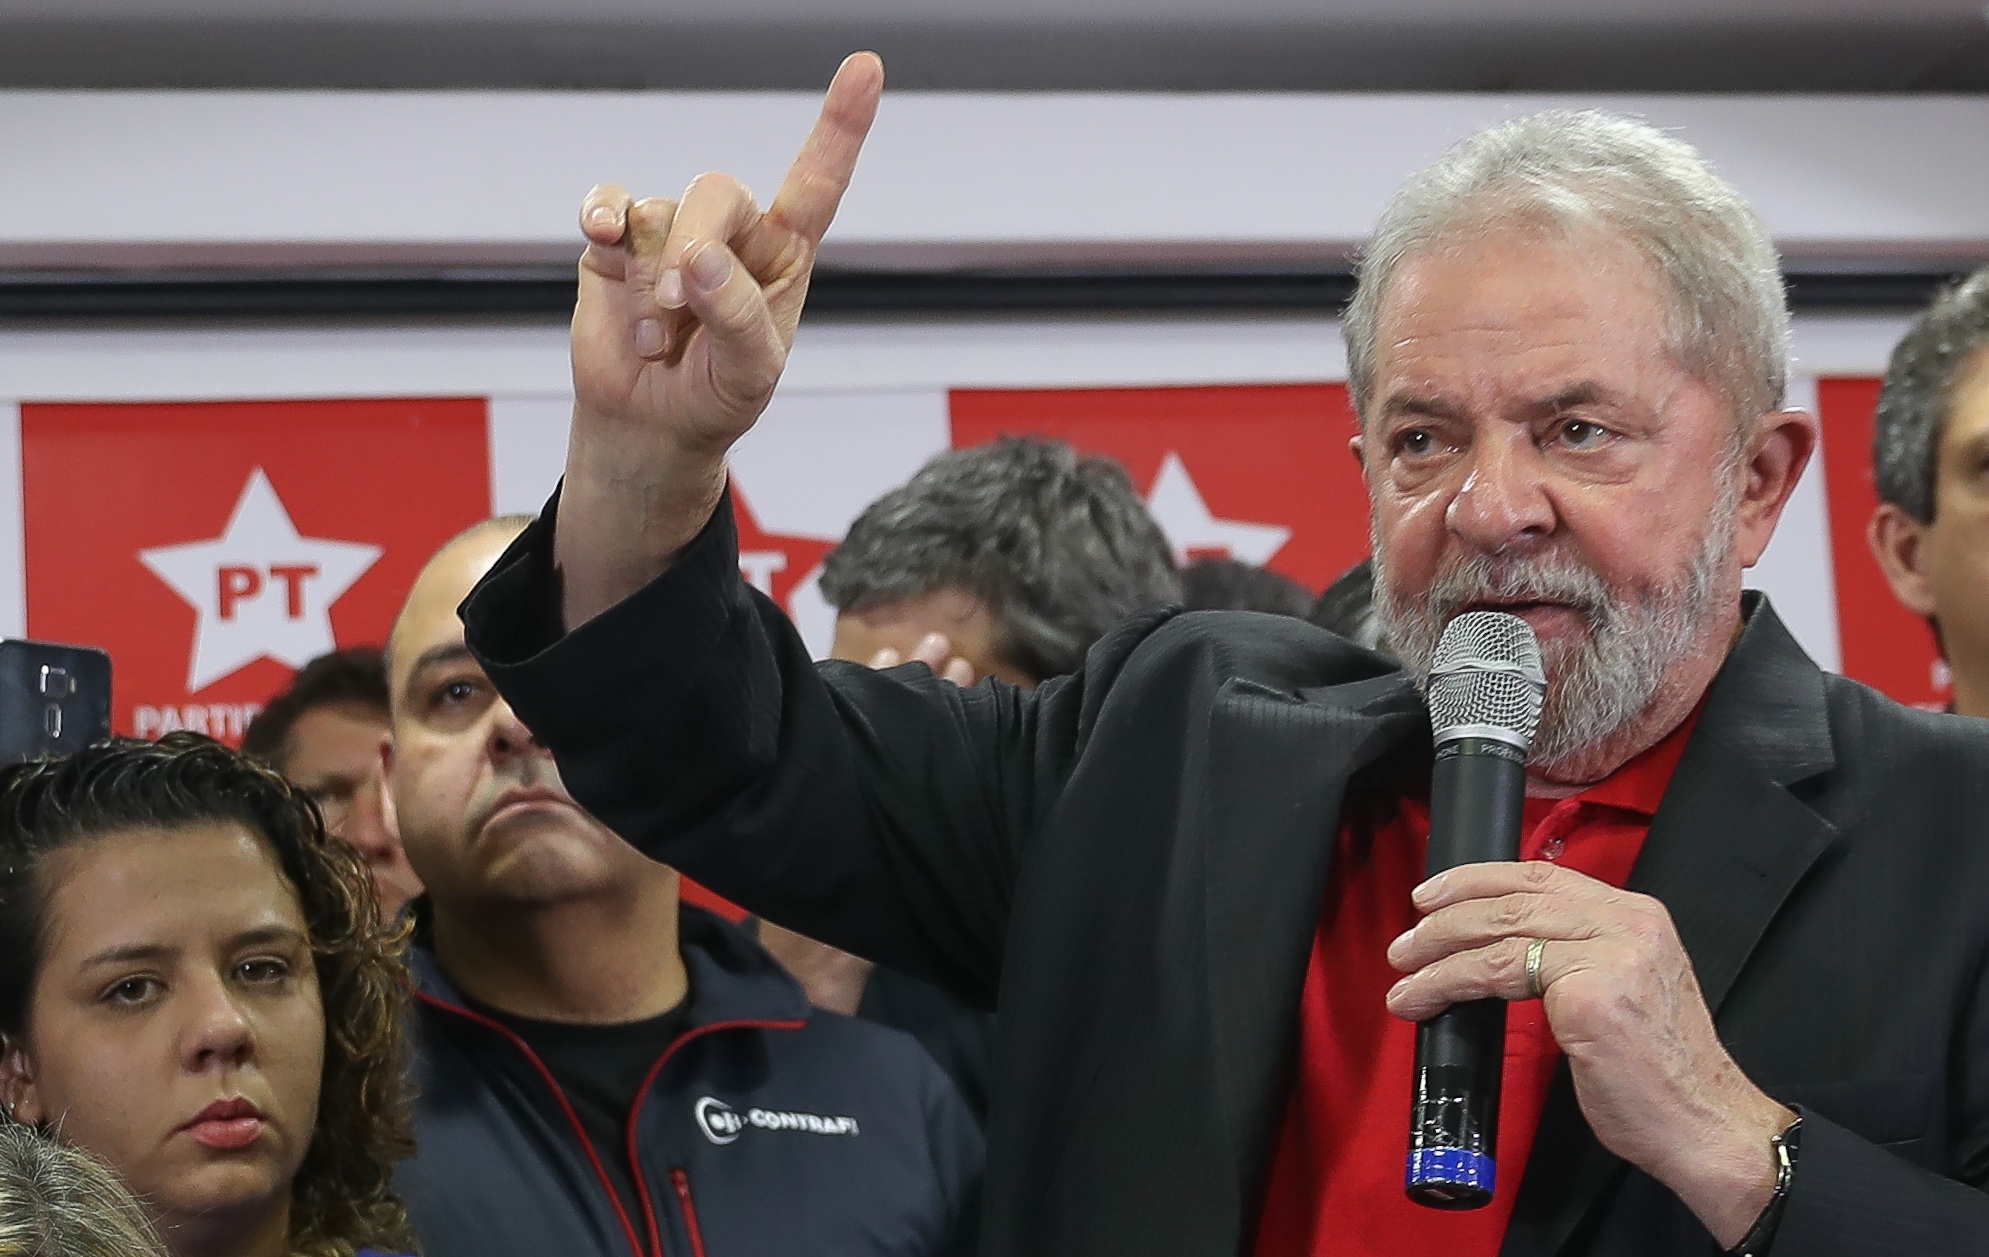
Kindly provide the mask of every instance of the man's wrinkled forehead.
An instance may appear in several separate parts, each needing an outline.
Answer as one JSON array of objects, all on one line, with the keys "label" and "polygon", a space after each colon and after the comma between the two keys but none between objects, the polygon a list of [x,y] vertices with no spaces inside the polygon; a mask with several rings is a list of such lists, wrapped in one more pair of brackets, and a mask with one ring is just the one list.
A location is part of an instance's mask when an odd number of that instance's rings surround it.
[{"label": "man's wrinkled forehead", "polygon": [[[1370,417],[1407,408],[1425,410],[1450,404],[1441,395],[1463,375],[1496,382],[1511,373],[1529,377],[1549,395],[1606,389],[1589,371],[1598,350],[1629,351],[1674,363],[1665,289],[1652,264],[1620,236],[1588,235],[1561,238],[1524,233],[1512,237],[1482,236],[1405,259],[1386,292],[1379,311]],[[1536,378],[1538,367],[1559,363],[1552,381]],[[1539,265],[1509,265],[1527,253],[1539,258]],[[1441,364],[1440,374],[1428,374],[1431,364]]]}]

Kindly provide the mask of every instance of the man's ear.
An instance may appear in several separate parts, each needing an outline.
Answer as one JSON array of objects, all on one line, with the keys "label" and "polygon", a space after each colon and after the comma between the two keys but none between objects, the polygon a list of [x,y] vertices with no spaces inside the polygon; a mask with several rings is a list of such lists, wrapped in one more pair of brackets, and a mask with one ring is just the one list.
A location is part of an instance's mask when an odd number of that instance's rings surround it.
[{"label": "man's ear", "polygon": [[29,1125],[41,1125],[47,1118],[40,1098],[32,1064],[21,1041],[15,1036],[0,1034],[0,1104],[15,1121]]},{"label": "man's ear", "polygon": [[1873,554],[1898,600],[1919,618],[1932,618],[1935,613],[1935,595],[1923,569],[1925,537],[1927,526],[1894,504],[1884,501],[1876,508],[1867,530],[1867,539]]},{"label": "man's ear", "polygon": [[1753,567],[1767,548],[1779,518],[1818,445],[1819,427],[1815,417],[1802,410],[1773,411],[1761,417],[1752,441],[1749,456],[1743,468],[1744,484],[1738,511],[1736,542],[1743,567]]}]

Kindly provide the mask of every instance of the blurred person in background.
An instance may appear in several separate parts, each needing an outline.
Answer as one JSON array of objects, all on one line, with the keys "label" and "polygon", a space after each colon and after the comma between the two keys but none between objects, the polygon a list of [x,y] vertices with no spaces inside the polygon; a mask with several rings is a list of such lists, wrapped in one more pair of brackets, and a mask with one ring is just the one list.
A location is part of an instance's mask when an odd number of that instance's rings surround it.
[{"label": "blurred person in background", "polygon": [[110,1167],[91,1154],[23,1125],[0,1120],[0,1257],[168,1257],[139,1204]]},{"label": "blurred person in background", "polygon": [[838,613],[832,656],[857,662],[910,657],[932,634],[945,637],[967,683],[988,675],[1025,687],[1077,670],[1093,642],[1134,610],[1178,601],[1182,590],[1168,542],[1117,461],[1079,453],[1060,441],[1006,436],[984,445],[938,454],[907,483],[868,506],[825,562],[819,587]]},{"label": "blurred person in background", "polygon": [[385,752],[388,814],[427,890],[413,907],[419,1032],[417,1154],[400,1175],[427,1257],[625,1257],[634,1254],[868,1253],[910,1257],[961,1252],[975,1216],[982,1139],[953,1085],[913,1038],[810,1007],[801,989],[751,938],[716,915],[680,902],[677,873],[647,859],[571,801],[551,756],[497,694],[466,648],[455,606],[528,521],[517,517],[477,525],[440,549],[417,577],[388,644],[393,733]]},{"label": "blurred person in background", "polygon": [[1381,624],[1374,605],[1374,575],[1372,558],[1367,558],[1354,565],[1329,585],[1306,615],[1311,622],[1371,650],[1384,650]]},{"label": "blurred person in background", "polygon": [[1181,571],[1182,605],[1189,610],[1244,610],[1305,618],[1313,608],[1317,597],[1301,584],[1277,572],[1233,558],[1204,557],[1191,560]]},{"label": "blurred person in background", "polygon": [[[1080,667],[1090,646],[1110,627],[1139,609],[1180,600],[1181,584],[1168,543],[1119,463],[1047,439],[1004,437],[983,445],[939,454],[909,481],[868,506],[825,562],[819,587],[838,614],[832,657],[881,668],[923,658],[958,685],[991,675],[1026,689]],[[992,1014],[937,988],[762,921],[760,939],[802,982],[814,1003],[912,1033],[952,1076],[977,1117],[986,1118]]]},{"label": "blurred person in background", "polygon": [[393,1162],[409,1153],[405,976],[396,942],[377,918],[370,881],[352,847],[328,839],[303,793],[258,760],[184,731],[153,742],[112,740],[59,759],[0,768],[0,1102],[11,1116],[102,1157],[141,1201],[174,1257],[352,1257],[356,1253],[414,1251],[405,1208],[393,1189]]},{"label": "blurred person in background", "polygon": [[1921,315],[1893,353],[1877,407],[1872,449],[1879,503],[1867,530],[1869,544],[1900,603],[1929,623],[1953,678],[1953,712],[1989,717],[1989,267],[1946,291]]},{"label": "blurred person in background", "polygon": [[265,760],[317,802],[329,831],[359,849],[373,877],[381,910],[390,920],[422,889],[396,837],[384,826],[380,805],[380,746],[388,731],[388,690],[381,651],[375,646],[357,646],[334,651],[308,662],[253,720],[244,734],[242,750]]}]

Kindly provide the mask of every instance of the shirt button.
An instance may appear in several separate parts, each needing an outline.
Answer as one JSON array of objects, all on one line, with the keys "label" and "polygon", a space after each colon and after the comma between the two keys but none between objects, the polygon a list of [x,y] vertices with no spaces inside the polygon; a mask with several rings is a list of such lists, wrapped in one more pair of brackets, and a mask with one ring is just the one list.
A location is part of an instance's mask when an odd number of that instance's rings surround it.
[{"label": "shirt button", "polygon": [[1543,845],[1541,853],[1544,860],[1551,861],[1556,861],[1564,851],[1564,840],[1558,836],[1549,838]]}]

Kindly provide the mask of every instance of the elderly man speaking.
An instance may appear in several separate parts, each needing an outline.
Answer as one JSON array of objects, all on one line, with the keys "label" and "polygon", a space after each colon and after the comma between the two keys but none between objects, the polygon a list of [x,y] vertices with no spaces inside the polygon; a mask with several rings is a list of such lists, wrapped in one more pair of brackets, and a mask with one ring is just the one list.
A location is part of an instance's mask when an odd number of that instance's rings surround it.
[{"label": "elderly man speaking", "polygon": [[[881,64],[866,54],[844,63],[813,134],[768,210],[725,175],[701,176],[676,203],[593,191],[572,338],[576,401],[563,491],[465,604],[471,642],[523,719],[554,750],[576,797],[633,843],[777,922],[1000,1007],[982,1243],[990,1256],[1293,1254],[1951,1254],[1989,1252],[1989,733],[1978,723],[1912,712],[1815,667],[1741,575],[1761,554],[1817,440],[1811,417],[1782,409],[1787,321],[1774,250],[1749,207],[1681,142],[1604,114],[1535,114],[1472,137],[1405,185],[1377,227],[1345,325],[1387,642],[1404,669],[1294,619],[1161,611],[1134,617],[1095,647],[1082,671],[1027,694],[994,681],[958,690],[915,662],[883,673],[811,659],[777,608],[739,579],[723,458],[765,406],[785,364],[818,243],[850,178],[882,88]],[[1422,691],[1445,622],[1474,608],[1521,614],[1538,633],[1550,680],[1529,772],[1522,859],[1423,878],[1432,747]],[[1486,1209],[1440,1213],[1405,1199],[1402,1179],[1416,1019],[1482,996],[1511,1000],[1496,1196]]]}]

